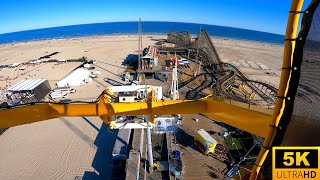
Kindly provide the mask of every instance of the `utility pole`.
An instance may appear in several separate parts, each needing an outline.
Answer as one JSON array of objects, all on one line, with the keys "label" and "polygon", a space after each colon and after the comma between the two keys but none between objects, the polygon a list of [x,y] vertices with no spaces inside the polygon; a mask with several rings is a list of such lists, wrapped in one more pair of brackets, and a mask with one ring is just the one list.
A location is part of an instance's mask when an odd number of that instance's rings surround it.
[{"label": "utility pole", "polygon": [[142,29],[141,18],[139,18],[138,31],[138,70],[142,69],[141,68],[141,63],[142,47],[142,35],[141,37]]},{"label": "utility pole", "polygon": [[[146,121],[148,126],[146,132],[147,130],[146,139],[147,137],[146,155],[147,157],[148,155],[149,166],[152,170],[153,168],[153,159],[152,146],[151,135],[150,122],[151,118],[150,116],[146,116]],[[141,56],[143,55],[142,52],[142,27],[141,18],[139,18],[138,31],[138,70],[142,69],[143,67],[142,68]],[[146,179],[146,163],[145,166],[145,172],[144,179]],[[144,79],[145,87],[147,87],[146,85],[145,76]],[[147,90],[145,90],[145,94],[147,98]],[[139,74],[138,75],[139,77]]]},{"label": "utility pole", "polygon": [[176,55],[175,54],[175,59],[176,59],[174,68],[173,68],[172,72],[172,76],[171,91],[172,100],[176,100],[179,99],[178,83],[178,79],[177,68],[178,60]]},{"label": "utility pole", "polygon": [[152,172],[153,170],[153,166],[154,168],[153,161],[153,156],[152,147],[151,132],[151,118],[150,116],[146,116],[147,122],[146,120],[147,124],[147,129],[146,127],[147,134],[147,152],[148,156],[149,166]]},{"label": "utility pole", "polygon": [[144,170],[144,180],[146,180],[147,170],[146,166],[147,168],[147,162],[146,164],[147,158],[147,151],[148,153],[147,149],[147,145],[145,151],[146,152],[145,155],[145,163],[144,167],[145,165]]},{"label": "utility pole", "polygon": [[[172,75],[171,92],[171,96],[172,100],[176,100],[179,99],[178,82],[178,76],[177,69],[178,59],[176,55],[176,54],[175,52],[175,56],[176,62],[175,60],[175,65],[172,71]],[[176,144],[177,144],[176,140],[176,136],[175,132],[173,132],[174,140],[174,145],[175,143],[174,150],[177,150]],[[175,116],[176,118],[179,116]]]}]

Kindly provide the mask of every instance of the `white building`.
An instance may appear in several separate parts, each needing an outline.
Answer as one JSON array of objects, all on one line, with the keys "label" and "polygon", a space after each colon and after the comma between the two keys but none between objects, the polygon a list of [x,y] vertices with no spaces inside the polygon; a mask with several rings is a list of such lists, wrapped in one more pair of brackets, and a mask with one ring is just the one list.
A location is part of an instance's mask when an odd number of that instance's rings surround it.
[{"label": "white building", "polygon": [[87,83],[92,81],[92,79],[90,77],[91,74],[90,71],[87,70],[82,68],[78,68],[72,72],[66,77],[58,82],[57,83],[57,87],[63,87],[78,86],[83,84],[87,84]]}]

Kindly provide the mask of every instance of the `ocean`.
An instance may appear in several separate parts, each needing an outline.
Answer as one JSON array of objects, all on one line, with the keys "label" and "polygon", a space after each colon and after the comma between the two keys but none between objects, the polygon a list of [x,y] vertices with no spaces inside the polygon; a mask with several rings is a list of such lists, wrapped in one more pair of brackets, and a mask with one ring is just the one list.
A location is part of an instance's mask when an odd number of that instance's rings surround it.
[{"label": "ocean", "polygon": [[[0,44],[19,42],[24,42],[28,41],[49,39],[60,38],[81,37],[86,36],[109,35],[120,34],[136,34],[138,30],[138,22],[112,22],[110,23],[102,23],[88,24],[65,26],[32,30],[0,34]],[[225,38],[237,39],[244,40],[275,44],[283,44],[284,36],[276,34],[263,32],[244,29],[212,25],[190,23],[170,22],[158,22],[146,21],[142,23],[142,28],[143,34],[166,34],[172,31],[187,31],[191,34],[197,34],[201,26],[207,30],[210,36]]]}]

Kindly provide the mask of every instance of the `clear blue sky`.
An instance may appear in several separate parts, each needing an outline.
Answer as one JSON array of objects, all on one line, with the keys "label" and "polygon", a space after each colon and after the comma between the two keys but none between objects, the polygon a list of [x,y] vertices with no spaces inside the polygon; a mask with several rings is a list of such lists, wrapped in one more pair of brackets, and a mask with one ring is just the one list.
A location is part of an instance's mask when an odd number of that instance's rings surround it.
[{"label": "clear blue sky", "polygon": [[[40,0],[1,0],[0,5],[1,9],[0,14],[0,22],[1,24],[0,33],[12,32],[25,30],[68,25],[104,22],[131,21],[137,21],[140,16],[143,21],[163,21],[188,22],[236,27],[280,34],[285,34],[286,23],[291,0],[157,0],[141,0],[137,1],[133,0]],[[307,4],[311,0],[306,0]]]}]

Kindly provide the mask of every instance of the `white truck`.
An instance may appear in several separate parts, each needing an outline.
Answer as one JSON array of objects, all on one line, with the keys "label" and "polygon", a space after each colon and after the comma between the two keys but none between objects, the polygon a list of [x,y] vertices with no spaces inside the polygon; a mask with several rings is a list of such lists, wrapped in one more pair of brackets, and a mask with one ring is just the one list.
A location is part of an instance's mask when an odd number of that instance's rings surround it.
[{"label": "white truck", "polygon": [[86,78],[82,81],[87,84],[88,83],[92,82],[92,78]]},{"label": "white truck", "polygon": [[64,92],[52,92],[50,95],[51,99],[55,99],[64,98],[68,97],[68,94]]},{"label": "white truck", "polygon": [[62,92],[60,93],[64,92],[62,93],[68,93],[66,94],[71,93],[75,93],[76,91],[77,90],[70,88],[72,87],[60,87],[56,88],[52,91],[55,92]]}]

